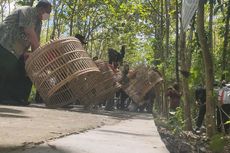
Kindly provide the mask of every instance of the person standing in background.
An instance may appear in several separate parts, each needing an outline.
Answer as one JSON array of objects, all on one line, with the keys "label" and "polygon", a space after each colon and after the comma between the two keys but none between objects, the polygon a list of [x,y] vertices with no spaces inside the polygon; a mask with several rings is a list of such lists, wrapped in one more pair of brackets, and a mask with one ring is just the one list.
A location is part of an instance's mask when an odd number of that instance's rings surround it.
[{"label": "person standing in background", "polygon": [[170,100],[169,107],[170,105],[170,110],[172,111],[176,111],[176,108],[180,106],[180,102],[181,94],[179,91],[179,87],[178,83],[174,83],[172,87],[169,87],[167,91],[166,96],[168,96]]},{"label": "person standing in background", "polygon": [[200,84],[195,91],[195,96],[196,104],[199,108],[198,115],[196,122],[196,127],[195,131],[196,133],[200,133],[200,129],[202,125],[205,115],[206,111],[206,91],[204,87]]}]

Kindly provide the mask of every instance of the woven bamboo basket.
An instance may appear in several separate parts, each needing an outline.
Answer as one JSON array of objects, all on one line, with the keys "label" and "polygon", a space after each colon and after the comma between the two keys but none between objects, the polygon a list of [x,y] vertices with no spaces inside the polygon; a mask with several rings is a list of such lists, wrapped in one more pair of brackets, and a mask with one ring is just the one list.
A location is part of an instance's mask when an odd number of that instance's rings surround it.
[{"label": "woven bamboo basket", "polygon": [[82,88],[81,90],[77,89],[74,91],[81,91],[81,94],[77,94],[79,95],[79,100],[83,103],[87,105],[88,103],[88,105],[94,103],[92,104],[97,104],[103,102],[107,99],[112,97],[119,89],[122,86],[117,82],[115,81],[114,74],[115,74],[113,70],[111,68],[108,63],[101,60],[100,60],[95,61],[95,62],[101,72],[101,74],[96,77],[94,82],[87,82],[86,86],[89,85],[93,86],[92,87],[91,90],[85,91]]},{"label": "woven bamboo basket", "polygon": [[[45,45],[35,50],[28,59],[26,63],[26,70],[28,75],[33,82],[37,90],[38,91],[48,107],[60,107],[71,103],[78,99],[74,86],[83,86],[86,81],[93,81],[95,76],[99,75],[100,72],[96,65],[84,50],[79,40],[73,37],[68,37],[66,38],[62,38],[51,41]],[[90,90],[91,86],[86,86],[87,90]]]},{"label": "woven bamboo basket", "polygon": [[157,71],[153,69],[150,69],[146,67],[141,66],[135,70],[132,75],[132,79],[130,79],[130,81],[127,87],[123,89],[125,90],[125,91],[131,98],[135,103],[142,104],[145,96],[152,88],[162,81],[163,81],[163,79],[160,73]]}]

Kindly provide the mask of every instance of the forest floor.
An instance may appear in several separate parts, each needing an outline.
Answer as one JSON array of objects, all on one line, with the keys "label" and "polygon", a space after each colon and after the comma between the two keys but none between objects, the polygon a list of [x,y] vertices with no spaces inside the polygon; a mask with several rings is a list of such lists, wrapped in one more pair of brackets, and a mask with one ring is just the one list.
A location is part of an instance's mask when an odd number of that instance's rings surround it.
[{"label": "forest floor", "polygon": [[170,152],[171,153],[229,153],[230,151],[230,134],[225,134],[225,135],[220,133],[215,135],[212,139],[208,139],[205,132],[205,128],[202,128],[200,134],[195,133],[195,131],[182,131],[175,128],[170,127],[166,119],[161,117],[158,115],[154,113],[153,115],[158,131],[161,136],[162,140],[163,141]]}]

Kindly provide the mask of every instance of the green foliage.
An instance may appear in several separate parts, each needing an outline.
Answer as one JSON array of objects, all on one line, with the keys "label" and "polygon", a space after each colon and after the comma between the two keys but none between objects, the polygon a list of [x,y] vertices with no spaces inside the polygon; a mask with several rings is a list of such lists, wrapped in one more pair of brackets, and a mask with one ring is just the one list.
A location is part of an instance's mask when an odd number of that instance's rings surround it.
[{"label": "green foliage", "polygon": [[31,92],[28,100],[29,102],[33,102],[35,98],[36,93],[36,89],[35,86],[32,86]]},{"label": "green foliage", "polygon": [[216,153],[220,153],[224,151],[223,150],[225,145],[225,140],[223,134],[218,134],[214,135],[211,139],[210,144],[209,146],[212,151],[212,152]]},{"label": "green foliage", "polygon": [[170,117],[169,119],[169,123],[173,129],[173,132],[176,134],[178,134],[183,130],[184,126],[183,113],[184,115],[182,108],[180,107],[179,106],[176,110],[175,114]]},{"label": "green foliage", "polygon": [[229,120],[224,123],[225,124],[230,124],[230,120]]},{"label": "green foliage", "polygon": [[[126,60],[133,65],[137,63],[146,63],[149,65],[154,64],[162,66],[160,70],[165,69],[166,74],[164,74],[166,82],[175,80],[175,23],[176,12],[175,9],[175,1],[169,1],[170,3],[169,11],[170,23],[169,53],[165,53],[165,40],[165,24],[166,20],[165,15],[165,9],[162,11],[162,17],[160,8],[161,1],[131,0],[130,1],[124,0],[90,0],[86,1],[78,0],[52,0],[53,6],[52,16],[50,22],[49,30],[43,30],[42,39],[44,43],[54,30],[55,37],[74,35],[75,33],[79,33],[85,36],[87,41],[88,41],[87,50],[92,56],[97,55],[106,60],[107,56],[107,48],[112,47],[119,50],[121,45],[126,44],[127,46],[127,51]],[[213,56],[215,69],[215,78],[219,80],[223,73],[229,77],[230,73],[227,71],[221,72],[223,42],[225,30],[225,22],[227,11],[227,1],[211,1],[214,3],[215,13],[214,22],[214,27],[213,31],[214,37]],[[190,80],[190,84],[194,85],[203,81],[204,69],[204,65],[201,61],[202,58],[199,45],[196,31],[194,31],[194,39],[187,43],[192,53],[192,63]],[[33,0],[18,0],[15,2],[19,5],[30,5],[37,2]],[[228,61],[226,70],[228,70],[230,64]],[[208,13],[208,2],[205,6]],[[205,27],[207,27],[209,23],[205,22]],[[181,2],[179,2],[179,9],[181,6]],[[207,18],[208,14],[206,12],[205,17]],[[54,21],[56,26],[54,29]]]},{"label": "green foliage", "polygon": [[28,6],[33,5],[34,0],[19,0],[15,2],[19,5],[26,6],[30,5]]}]

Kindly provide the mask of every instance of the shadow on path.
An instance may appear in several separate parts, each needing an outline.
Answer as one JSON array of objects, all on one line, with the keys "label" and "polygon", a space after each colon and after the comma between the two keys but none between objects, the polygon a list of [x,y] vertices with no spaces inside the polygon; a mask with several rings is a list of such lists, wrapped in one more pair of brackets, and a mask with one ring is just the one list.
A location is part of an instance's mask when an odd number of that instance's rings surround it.
[{"label": "shadow on path", "polygon": [[11,108],[4,108],[4,105],[0,105],[1,106],[0,109],[0,117],[13,118],[29,118],[28,116],[20,115],[23,114],[23,111]]}]

